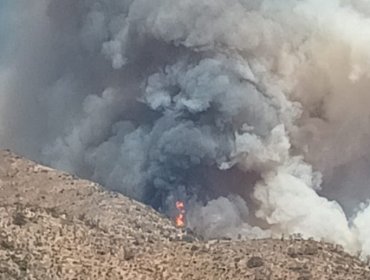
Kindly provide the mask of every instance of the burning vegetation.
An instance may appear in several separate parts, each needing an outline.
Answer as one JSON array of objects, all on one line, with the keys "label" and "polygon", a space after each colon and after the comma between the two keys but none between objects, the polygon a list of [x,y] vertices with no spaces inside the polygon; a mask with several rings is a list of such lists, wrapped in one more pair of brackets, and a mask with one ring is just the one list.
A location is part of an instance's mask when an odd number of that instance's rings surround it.
[{"label": "burning vegetation", "polygon": [[177,213],[175,219],[175,223],[178,228],[183,228],[186,226],[185,213],[186,215],[185,207],[185,203],[182,201],[176,201],[176,205]]}]

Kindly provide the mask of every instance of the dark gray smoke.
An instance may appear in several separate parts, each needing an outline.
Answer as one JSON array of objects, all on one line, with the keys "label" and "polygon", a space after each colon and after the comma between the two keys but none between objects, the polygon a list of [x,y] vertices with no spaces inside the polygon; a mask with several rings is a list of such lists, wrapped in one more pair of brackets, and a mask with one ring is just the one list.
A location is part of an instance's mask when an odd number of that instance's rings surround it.
[{"label": "dark gray smoke", "polygon": [[177,199],[186,201],[188,226],[207,237],[235,236],[260,237],[294,233],[340,243],[350,251],[360,250],[369,255],[370,211],[367,207],[370,158],[370,96],[368,92],[370,84],[370,3],[364,0],[312,0],[279,2],[271,0],[154,0],[34,0],[4,1],[0,14],[4,16],[0,34],[6,34],[7,39],[0,39],[0,144],[41,162],[94,180],[170,214]]}]

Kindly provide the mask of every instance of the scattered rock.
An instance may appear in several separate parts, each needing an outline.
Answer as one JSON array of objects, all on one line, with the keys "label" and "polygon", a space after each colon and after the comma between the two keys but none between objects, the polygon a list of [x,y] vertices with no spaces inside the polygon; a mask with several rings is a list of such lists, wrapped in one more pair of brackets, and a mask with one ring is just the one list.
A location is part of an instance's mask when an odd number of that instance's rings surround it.
[{"label": "scattered rock", "polygon": [[13,224],[17,225],[18,226],[23,226],[27,224],[27,220],[25,216],[22,212],[16,212],[14,216],[13,217]]},{"label": "scattered rock", "polygon": [[199,246],[195,245],[192,245],[190,249],[192,252],[199,250]]},{"label": "scattered rock", "polygon": [[247,263],[247,267],[249,268],[253,268],[260,267],[264,265],[264,262],[262,258],[260,257],[254,256],[250,258]]},{"label": "scattered rock", "polygon": [[312,277],[309,271],[304,271],[306,272],[303,272],[299,275],[297,280],[312,280]]},{"label": "scattered rock", "polygon": [[195,240],[194,236],[187,234],[185,235],[181,238],[182,241],[190,243],[194,242]]},{"label": "scattered rock", "polygon": [[135,255],[133,250],[130,248],[124,248],[124,260],[128,261],[134,258]]},{"label": "scattered rock", "polygon": [[304,243],[300,242],[291,244],[288,248],[287,253],[290,257],[295,258],[299,256],[312,256],[318,253],[318,247],[316,242],[314,241],[308,241]]}]

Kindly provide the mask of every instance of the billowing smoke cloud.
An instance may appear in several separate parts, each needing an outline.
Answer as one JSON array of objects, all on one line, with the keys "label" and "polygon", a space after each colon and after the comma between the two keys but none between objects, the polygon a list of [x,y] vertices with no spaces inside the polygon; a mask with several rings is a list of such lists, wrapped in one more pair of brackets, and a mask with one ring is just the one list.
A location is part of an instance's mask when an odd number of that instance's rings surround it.
[{"label": "billowing smoke cloud", "polygon": [[24,0],[6,4],[3,10],[9,15],[16,15],[6,32],[11,38],[0,71],[0,145],[52,166],[92,179],[170,214],[177,199],[186,200],[188,226],[207,237],[237,236],[258,237],[295,233],[339,243],[352,251],[363,250],[364,254],[370,254],[370,247],[367,237],[370,230],[370,211],[368,207],[370,171],[370,70],[370,2],[363,0],[296,1],[250,0],[155,0],[46,0],[28,1]]}]

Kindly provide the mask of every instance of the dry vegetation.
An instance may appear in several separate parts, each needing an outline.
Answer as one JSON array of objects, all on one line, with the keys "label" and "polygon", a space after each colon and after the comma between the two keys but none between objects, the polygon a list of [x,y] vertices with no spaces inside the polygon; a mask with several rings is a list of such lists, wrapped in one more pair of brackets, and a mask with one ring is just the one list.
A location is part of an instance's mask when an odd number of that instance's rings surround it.
[{"label": "dry vegetation", "polygon": [[83,180],[78,180],[69,175],[32,163],[3,150],[0,154],[0,280],[23,279],[143,279],[299,279],[354,279],[363,280],[370,279],[370,270],[366,264],[344,252],[339,246],[310,240],[306,241],[294,237],[288,240],[214,241],[199,241],[193,236],[176,229],[169,220],[148,207],[121,195],[105,191],[96,184]]}]

